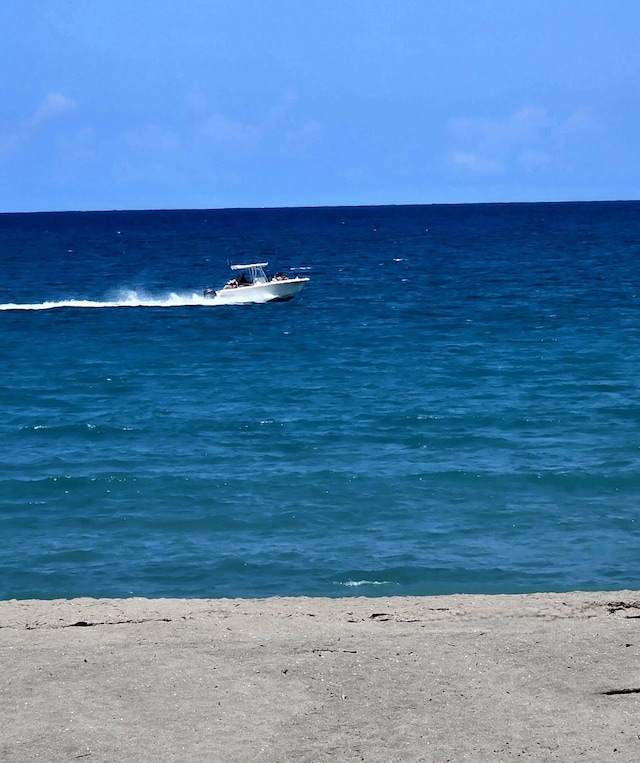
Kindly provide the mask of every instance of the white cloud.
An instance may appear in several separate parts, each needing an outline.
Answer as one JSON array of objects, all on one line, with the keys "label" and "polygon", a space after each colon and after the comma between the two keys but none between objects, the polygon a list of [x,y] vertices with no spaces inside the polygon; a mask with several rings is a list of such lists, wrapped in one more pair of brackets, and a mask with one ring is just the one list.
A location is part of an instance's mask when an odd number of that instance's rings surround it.
[{"label": "white cloud", "polygon": [[194,133],[210,142],[232,150],[251,152],[265,149],[288,150],[301,150],[321,139],[322,131],[321,125],[313,119],[301,120],[295,112],[297,97],[293,92],[285,92],[280,100],[264,115],[254,120],[241,120],[233,119],[219,112],[208,113],[203,99],[192,97],[189,105],[198,116]]},{"label": "white cloud", "polygon": [[34,126],[63,114],[74,110],[76,106],[75,102],[70,98],[60,93],[48,93],[38,106],[33,116],[27,121],[27,125]]},{"label": "white cloud", "polygon": [[18,155],[38,131],[36,129],[46,122],[60,115],[75,110],[76,102],[61,93],[48,93],[37,106],[31,117],[20,122],[12,125],[4,135],[0,134],[0,155]]},{"label": "white cloud", "polygon": [[504,166],[499,162],[491,161],[479,155],[462,151],[453,151],[450,158],[454,165],[460,166],[481,174],[501,174],[504,170]]},{"label": "white cloud", "polygon": [[265,131],[264,126],[233,120],[218,113],[214,113],[208,116],[201,121],[196,130],[199,135],[216,143],[230,145],[235,148],[250,150],[257,148],[260,143]]},{"label": "white cloud", "polygon": [[60,93],[48,93],[38,105],[31,117],[10,127],[10,131],[0,136],[0,155],[18,155],[24,148],[37,132],[35,128],[39,127],[44,123],[61,115],[73,111],[76,107],[75,101]]},{"label": "white cloud", "polygon": [[582,108],[563,118],[558,118],[542,108],[527,106],[513,112],[503,119],[465,118],[451,120],[447,126],[451,148],[449,158],[451,164],[477,174],[493,174],[511,169],[523,170],[528,173],[544,172],[555,163],[561,162],[567,147],[573,137],[579,133],[592,132],[598,128],[588,109]]}]

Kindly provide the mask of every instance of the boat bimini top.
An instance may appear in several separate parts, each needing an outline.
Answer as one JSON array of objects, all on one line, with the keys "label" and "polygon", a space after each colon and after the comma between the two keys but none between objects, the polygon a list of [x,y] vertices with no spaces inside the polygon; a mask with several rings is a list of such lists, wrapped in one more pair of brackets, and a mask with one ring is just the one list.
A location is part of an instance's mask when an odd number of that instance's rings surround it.
[{"label": "boat bimini top", "polygon": [[230,269],[235,271],[242,270],[256,269],[260,268],[260,269],[264,268],[268,266],[268,262],[262,262],[264,263],[241,264],[230,264]]}]

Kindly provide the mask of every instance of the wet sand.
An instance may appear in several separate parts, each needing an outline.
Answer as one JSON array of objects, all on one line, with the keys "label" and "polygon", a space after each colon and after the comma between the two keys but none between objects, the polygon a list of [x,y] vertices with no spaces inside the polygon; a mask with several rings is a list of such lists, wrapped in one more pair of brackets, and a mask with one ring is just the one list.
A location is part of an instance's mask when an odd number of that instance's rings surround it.
[{"label": "wet sand", "polygon": [[640,761],[640,591],[604,593],[327,599],[201,600],[92,599],[0,602],[0,761],[11,763],[26,761],[282,761],[498,761],[516,759],[539,761]]}]

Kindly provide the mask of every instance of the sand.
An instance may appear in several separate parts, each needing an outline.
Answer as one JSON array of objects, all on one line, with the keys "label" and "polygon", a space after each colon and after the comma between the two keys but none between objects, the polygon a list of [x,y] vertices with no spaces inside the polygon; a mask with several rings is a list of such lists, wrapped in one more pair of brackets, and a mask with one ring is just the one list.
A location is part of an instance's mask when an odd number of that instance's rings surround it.
[{"label": "sand", "polygon": [[640,761],[640,591],[603,593],[327,599],[203,600],[90,599],[0,602],[0,761],[155,761],[385,761]]}]

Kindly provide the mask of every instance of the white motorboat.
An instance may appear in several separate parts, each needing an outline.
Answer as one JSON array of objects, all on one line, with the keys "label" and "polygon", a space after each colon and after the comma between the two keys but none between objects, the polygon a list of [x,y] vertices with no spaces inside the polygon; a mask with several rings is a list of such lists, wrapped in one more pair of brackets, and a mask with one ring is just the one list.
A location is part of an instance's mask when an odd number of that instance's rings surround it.
[{"label": "white motorboat", "polygon": [[268,262],[245,264],[230,264],[231,270],[238,274],[228,281],[223,288],[217,290],[210,288],[204,289],[204,297],[215,299],[221,302],[232,304],[279,302],[291,300],[309,281],[308,277],[291,276],[281,273],[269,278],[264,269]]}]

